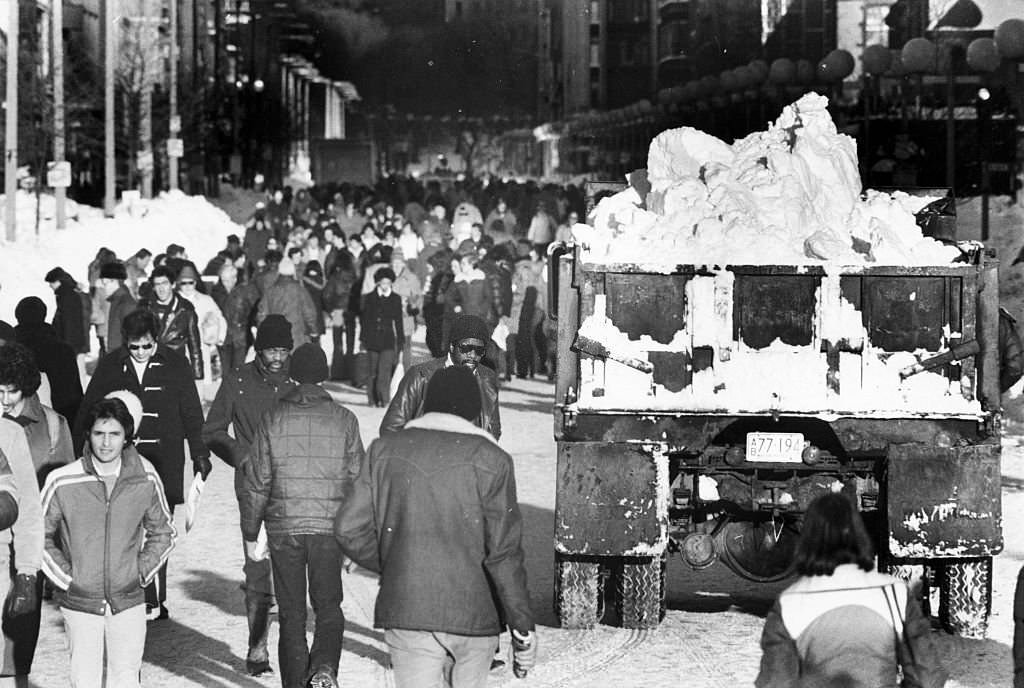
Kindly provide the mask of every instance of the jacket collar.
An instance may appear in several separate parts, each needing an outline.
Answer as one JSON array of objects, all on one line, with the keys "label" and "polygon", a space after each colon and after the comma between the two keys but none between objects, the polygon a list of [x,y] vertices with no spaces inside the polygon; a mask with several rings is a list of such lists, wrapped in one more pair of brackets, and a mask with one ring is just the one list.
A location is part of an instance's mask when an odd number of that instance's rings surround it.
[{"label": "jacket collar", "polygon": [[892,584],[895,580],[891,576],[874,571],[865,571],[856,564],[843,564],[836,567],[832,575],[808,576],[801,577],[785,590],[783,594],[814,593],[848,589],[858,589],[880,587]]},{"label": "jacket collar", "polygon": [[453,414],[430,412],[408,422],[404,428],[414,428],[464,434],[476,435],[487,439],[496,445],[497,443],[491,434],[467,420]]},{"label": "jacket collar", "polygon": [[305,383],[294,383],[298,386],[287,393],[282,399],[302,405],[311,405],[314,403],[333,400],[329,393],[321,386],[317,384]]},{"label": "jacket collar", "polygon": [[[122,464],[120,475],[125,476],[141,473],[145,470],[142,465],[142,461],[134,446],[126,446],[122,451]],[[99,475],[95,469],[94,458],[91,453],[91,449],[87,441],[85,445],[82,457],[83,467],[86,473],[93,475]]]},{"label": "jacket collar", "polygon": [[26,418],[34,423],[44,421],[45,417],[41,402],[37,394],[34,394],[29,397],[25,398],[20,417]]}]

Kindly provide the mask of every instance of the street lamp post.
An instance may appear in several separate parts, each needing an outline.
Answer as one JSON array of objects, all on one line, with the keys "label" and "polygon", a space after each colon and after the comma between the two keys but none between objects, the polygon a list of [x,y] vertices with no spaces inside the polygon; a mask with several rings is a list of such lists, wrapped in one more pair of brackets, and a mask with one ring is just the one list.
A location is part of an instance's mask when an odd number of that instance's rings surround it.
[{"label": "street lamp post", "polygon": [[19,9],[17,0],[9,0],[9,27],[7,39],[6,100],[5,144],[5,191],[6,197],[5,220],[6,240],[12,242],[16,239],[17,223],[16,200],[18,156],[18,59],[19,37]]},{"label": "street lamp post", "polygon": [[980,160],[981,184],[981,240],[986,241],[989,237],[989,164],[991,137],[990,132],[991,117],[990,104],[991,95],[987,88],[982,87],[977,90],[976,103],[979,145],[978,147]]}]

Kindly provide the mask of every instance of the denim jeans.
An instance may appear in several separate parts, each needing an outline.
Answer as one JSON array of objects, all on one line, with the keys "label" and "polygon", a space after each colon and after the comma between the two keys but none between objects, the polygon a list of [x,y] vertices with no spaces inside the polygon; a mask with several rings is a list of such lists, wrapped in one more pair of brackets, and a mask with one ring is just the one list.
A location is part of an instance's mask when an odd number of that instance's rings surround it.
[{"label": "denim jeans", "polygon": [[[312,673],[323,666],[336,675],[340,659],[345,620],[341,607],[342,599],[341,565],[342,555],[339,545],[332,535],[276,535],[269,538],[269,545],[274,584],[278,604],[279,642],[279,662],[283,688],[302,688]],[[307,577],[309,598],[315,615],[315,626],[312,647],[307,645],[306,630],[307,606]]]},{"label": "denim jeans", "polygon": [[140,684],[140,675],[147,631],[144,605],[140,604],[114,615],[108,610],[105,615],[92,614],[61,608],[70,651],[70,685],[74,688],[101,688],[105,669],[107,686],[114,688],[137,688]]},{"label": "denim jeans", "polygon": [[390,654],[396,688],[486,688],[492,658],[498,646],[498,636],[469,636],[440,632],[386,629],[385,640]]}]

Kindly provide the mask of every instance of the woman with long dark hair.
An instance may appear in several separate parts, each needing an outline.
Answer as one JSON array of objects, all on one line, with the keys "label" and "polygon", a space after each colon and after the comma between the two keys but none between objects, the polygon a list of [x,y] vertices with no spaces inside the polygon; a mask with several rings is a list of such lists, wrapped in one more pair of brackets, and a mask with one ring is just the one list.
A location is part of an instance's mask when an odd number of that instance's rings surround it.
[{"label": "woman with long dark hair", "polygon": [[782,593],[767,617],[761,642],[763,652],[757,688],[884,688],[900,686],[941,687],[948,677],[938,663],[929,641],[930,625],[905,582],[875,571],[873,545],[861,518],[851,499],[842,493],[832,493],[816,498],[807,509],[795,557],[795,568],[800,578]]}]

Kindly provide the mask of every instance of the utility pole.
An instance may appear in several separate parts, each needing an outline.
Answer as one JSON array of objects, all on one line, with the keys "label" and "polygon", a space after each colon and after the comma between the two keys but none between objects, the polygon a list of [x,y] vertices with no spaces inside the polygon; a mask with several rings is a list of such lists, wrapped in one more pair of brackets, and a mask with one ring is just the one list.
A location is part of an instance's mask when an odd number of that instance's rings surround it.
[{"label": "utility pole", "polygon": [[5,147],[5,191],[6,197],[5,220],[5,234],[8,242],[15,242],[17,229],[16,193],[17,189],[18,149],[17,141],[18,127],[18,58],[20,38],[19,33],[19,13],[18,0],[9,0],[9,25],[7,43]]},{"label": "utility pole", "polygon": [[112,10],[113,0],[104,0],[102,5],[103,11],[104,46],[104,196],[104,214],[108,217],[113,217],[115,204],[116,174],[115,143],[115,82],[114,78],[115,66],[115,49],[118,36],[117,23]]},{"label": "utility pole", "polygon": [[[62,26],[63,22],[63,0],[52,0],[52,50],[53,72],[54,116],[54,162],[59,163],[65,161],[65,114],[64,91],[64,58]],[[56,209],[56,226],[58,230],[66,228],[66,188],[58,185],[55,189]]]},{"label": "utility pole", "polygon": [[[170,68],[169,107],[170,134],[172,138],[177,138],[181,129],[178,111],[178,19],[177,0],[169,0]],[[179,173],[178,157],[169,154],[168,158],[169,180],[169,190],[178,190],[178,179]]]}]

